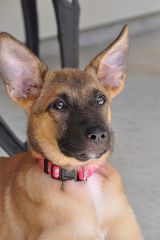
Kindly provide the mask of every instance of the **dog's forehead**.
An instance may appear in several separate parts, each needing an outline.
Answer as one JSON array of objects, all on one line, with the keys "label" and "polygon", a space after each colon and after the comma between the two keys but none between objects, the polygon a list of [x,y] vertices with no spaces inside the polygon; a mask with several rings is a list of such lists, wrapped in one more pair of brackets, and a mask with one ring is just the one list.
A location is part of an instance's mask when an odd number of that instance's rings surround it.
[{"label": "dog's forehead", "polygon": [[92,92],[96,89],[98,90],[102,90],[103,88],[100,83],[96,80],[96,77],[89,74],[83,70],[73,69],[64,69],[64,70],[53,72],[49,72],[45,78],[44,89],[45,87],[46,92],[48,92],[52,93],[56,95],[60,94],[64,92],[69,95],[76,96],[80,96],[82,97],[88,95],[88,93]]}]

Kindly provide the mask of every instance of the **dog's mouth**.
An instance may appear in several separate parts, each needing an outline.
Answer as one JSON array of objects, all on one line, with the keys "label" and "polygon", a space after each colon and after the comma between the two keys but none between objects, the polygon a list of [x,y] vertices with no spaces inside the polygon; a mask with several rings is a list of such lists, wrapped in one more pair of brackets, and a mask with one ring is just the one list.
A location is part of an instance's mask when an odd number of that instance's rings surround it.
[{"label": "dog's mouth", "polygon": [[99,153],[93,154],[95,153],[90,153],[86,154],[86,153],[76,155],[76,159],[80,160],[81,161],[87,161],[91,159],[98,159],[102,157],[107,151],[108,150],[103,150],[105,151]]},{"label": "dog's mouth", "polygon": [[109,149],[105,149],[100,151],[95,152],[94,150],[94,152],[92,151],[93,152],[87,151],[88,152],[82,151],[78,151],[80,152],[74,153],[72,151],[72,153],[66,149],[62,147],[61,150],[62,152],[65,156],[74,158],[80,161],[84,161],[83,162],[93,159],[98,159],[102,157]]}]

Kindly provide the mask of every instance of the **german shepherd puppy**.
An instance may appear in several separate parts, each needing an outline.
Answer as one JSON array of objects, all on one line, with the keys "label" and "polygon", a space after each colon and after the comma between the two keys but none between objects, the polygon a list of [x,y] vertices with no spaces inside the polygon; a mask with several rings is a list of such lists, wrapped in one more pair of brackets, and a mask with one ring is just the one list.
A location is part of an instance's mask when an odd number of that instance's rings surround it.
[{"label": "german shepherd puppy", "polygon": [[28,115],[28,125],[27,132],[30,151],[18,154],[9,158],[0,157],[0,240],[7,240],[135,240],[143,240],[133,212],[124,193],[120,176],[107,160],[112,151],[113,135],[110,126],[111,112],[110,108],[112,99],[123,89],[126,76],[126,67],[128,48],[128,30],[127,25],[114,42],[91,61],[83,70],[73,69],[65,69],[57,71],[49,71],[46,65],[39,60],[31,51],[9,34],[5,33],[0,33],[0,72],[10,98],[24,108]]}]

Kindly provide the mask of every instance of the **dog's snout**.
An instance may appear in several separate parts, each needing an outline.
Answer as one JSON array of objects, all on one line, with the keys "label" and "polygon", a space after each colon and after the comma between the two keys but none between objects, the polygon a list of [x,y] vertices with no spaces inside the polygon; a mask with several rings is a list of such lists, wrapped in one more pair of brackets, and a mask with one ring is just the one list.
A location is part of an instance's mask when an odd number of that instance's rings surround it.
[{"label": "dog's snout", "polygon": [[99,144],[103,142],[106,138],[107,136],[107,132],[98,128],[90,128],[88,131],[88,132],[87,136],[89,140],[95,143]]}]

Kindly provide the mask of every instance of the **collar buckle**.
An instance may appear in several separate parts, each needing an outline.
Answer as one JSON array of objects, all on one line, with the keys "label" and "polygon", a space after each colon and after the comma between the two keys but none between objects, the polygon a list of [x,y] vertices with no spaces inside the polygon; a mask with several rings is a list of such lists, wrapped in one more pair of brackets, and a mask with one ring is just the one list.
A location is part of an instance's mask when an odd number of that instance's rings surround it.
[{"label": "collar buckle", "polygon": [[81,169],[77,170],[66,170],[62,168],[59,166],[55,165],[50,161],[42,157],[38,159],[39,161],[40,166],[46,174],[48,174],[54,179],[60,180],[63,181],[69,180],[80,181],[86,183],[88,178],[96,171],[96,168],[89,169],[85,169],[84,171],[83,166]]},{"label": "collar buckle", "polygon": [[76,182],[78,180],[77,173],[77,171],[73,170],[69,170],[61,169],[61,173],[60,178],[62,181],[70,180],[74,179]]}]

